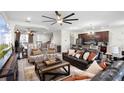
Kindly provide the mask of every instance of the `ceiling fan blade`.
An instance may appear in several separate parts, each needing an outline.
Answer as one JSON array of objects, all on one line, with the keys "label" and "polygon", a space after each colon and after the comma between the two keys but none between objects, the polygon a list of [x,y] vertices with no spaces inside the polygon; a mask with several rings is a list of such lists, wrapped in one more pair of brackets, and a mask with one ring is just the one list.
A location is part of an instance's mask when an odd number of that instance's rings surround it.
[{"label": "ceiling fan blade", "polygon": [[71,14],[64,17],[63,19],[65,19],[74,15],[75,15],[75,13],[71,13]]},{"label": "ceiling fan blade", "polygon": [[72,23],[64,21],[63,22],[65,23],[72,24]]},{"label": "ceiling fan blade", "polygon": [[57,19],[46,16],[41,16],[43,17],[55,20]]},{"label": "ceiling fan blade", "polygon": [[63,21],[75,21],[80,19],[66,19]]},{"label": "ceiling fan blade", "polygon": [[61,13],[60,15],[58,11],[55,11],[55,13],[57,16],[61,16]]},{"label": "ceiling fan blade", "polygon": [[41,21],[44,22],[54,22],[54,20],[50,20],[48,21]]},{"label": "ceiling fan blade", "polygon": [[57,22],[55,22],[50,25],[53,25]]}]

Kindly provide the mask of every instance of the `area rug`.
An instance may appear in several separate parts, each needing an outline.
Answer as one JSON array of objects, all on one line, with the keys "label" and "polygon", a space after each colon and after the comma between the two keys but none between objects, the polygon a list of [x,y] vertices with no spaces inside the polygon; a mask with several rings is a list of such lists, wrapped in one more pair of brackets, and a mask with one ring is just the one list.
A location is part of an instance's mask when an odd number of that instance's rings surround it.
[{"label": "area rug", "polygon": [[[24,69],[27,67],[33,66],[34,65],[27,62],[29,61],[25,58],[26,59],[22,59],[18,60],[18,69],[19,75],[18,80],[21,81],[40,81],[39,77],[36,75],[36,73],[32,76],[35,77],[31,80],[26,80],[25,77],[24,73]],[[70,66],[70,75],[73,75],[78,73],[78,74],[82,73],[82,70],[80,70],[77,68],[73,66]],[[52,75],[47,75],[46,77],[46,81],[55,81],[62,80],[60,79],[68,76],[62,75],[57,77],[51,80],[49,79],[53,77]],[[60,69],[55,71],[62,72],[65,70],[61,69]]]}]

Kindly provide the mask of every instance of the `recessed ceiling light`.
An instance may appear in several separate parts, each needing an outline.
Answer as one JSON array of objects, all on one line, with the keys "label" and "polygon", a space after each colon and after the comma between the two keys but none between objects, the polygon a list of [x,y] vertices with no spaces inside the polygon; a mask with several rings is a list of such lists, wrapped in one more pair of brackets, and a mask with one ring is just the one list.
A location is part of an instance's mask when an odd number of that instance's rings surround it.
[{"label": "recessed ceiling light", "polygon": [[31,17],[27,17],[26,20],[26,22],[31,22]]}]

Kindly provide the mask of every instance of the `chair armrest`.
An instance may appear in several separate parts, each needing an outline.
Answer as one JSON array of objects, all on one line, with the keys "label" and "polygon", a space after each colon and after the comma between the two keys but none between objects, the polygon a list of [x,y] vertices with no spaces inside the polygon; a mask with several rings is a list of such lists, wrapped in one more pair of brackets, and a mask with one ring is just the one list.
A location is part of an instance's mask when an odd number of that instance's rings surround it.
[{"label": "chair armrest", "polygon": [[63,52],[62,54],[62,58],[66,57],[68,54],[67,52]]},{"label": "chair armrest", "polygon": [[69,53],[66,52],[62,52],[62,55],[67,55]]}]

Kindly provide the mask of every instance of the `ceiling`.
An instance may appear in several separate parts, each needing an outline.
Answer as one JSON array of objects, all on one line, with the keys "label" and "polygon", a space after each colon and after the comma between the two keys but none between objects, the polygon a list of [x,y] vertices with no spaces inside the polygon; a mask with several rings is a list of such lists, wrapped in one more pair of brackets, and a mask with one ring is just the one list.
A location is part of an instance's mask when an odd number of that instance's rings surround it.
[{"label": "ceiling", "polygon": [[124,12],[122,11],[59,11],[62,15],[63,17],[68,15],[69,14],[73,12],[75,13],[75,15],[69,18],[76,18],[80,19],[77,21],[73,21],[71,25],[69,24],[64,24],[61,26],[58,24],[50,25],[50,23],[45,23],[41,21],[46,21],[47,19],[48,18],[43,18],[42,15],[48,16],[51,17],[56,18],[55,12],[53,11],[5,11],[5,13],[7,16],[9,20],[14,21],[21,22],[25,22],[27,17],[31,17],[31,23],[29,24],[33,24],[38,25],[42,27],[44,26],[45,27],[49,29],[49,31],[55,31],[63,29],[69,30],[86,29],[91,29],[100,28],[116,26],[120,26],[124,25]]}]

